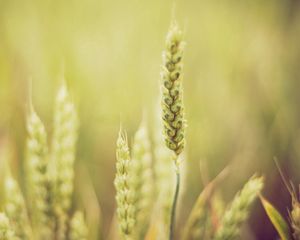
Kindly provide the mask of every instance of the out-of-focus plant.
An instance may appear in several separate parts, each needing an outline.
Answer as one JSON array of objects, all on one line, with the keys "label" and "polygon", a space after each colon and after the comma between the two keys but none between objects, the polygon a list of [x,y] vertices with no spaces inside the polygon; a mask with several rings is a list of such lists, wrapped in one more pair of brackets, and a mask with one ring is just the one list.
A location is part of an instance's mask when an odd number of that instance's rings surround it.
[{"label": "out-of-focus plant", "polygon": [[[53,144],[49,153],[45,127],[35,111],[31,102],[27,120],[27,127],[28,135],[26,153],[26,166],[27,183],[26,192],[27,200],[26,202],[16,180],[12,176],[8,168],[5,175],[5,212],[8,219],[7,221],[3,214],[3,229],[6,225],[6,231],[0,236],[0,239],[41,240],[81,240],[88,239],[88,232],[82,212],[77,212],[73,215],[71,208],[73,188],[75,149],[77,131],[77,116],[75,107],[70,97],[65,84],[64,83],[58,91],[55,113],[55,126],[53,138]],[[9,237],[13,234],[13,238]]]},{"label": "out-of-focus plant", "polygon": [[[117,142],[117,152],[116,175],[115,179],[117,210],[118,223],[121,235],[126,240],[140,240],[145,239],[144,235],[140,235],[140,229],[145,227],[147,223],[151,223],[147,232],[146,239],[174,239],[176,206],[178,198],[180,181],[179,156],[184,149],[185,139],[185,122],[182,97],[183,93],[182,84],[182,59],[184,43],[182,39],[182,34],[177,25],[173,23],[167,36],[166,49],[163,54],[162,87],[162,101],[163,131],[157,137],[155,151],[156,159],[155,164],[157,185],[159,194],[156,209],[153,213],[152,222],[149,213],[149,204],[152,200],[151,173],[153,168],[150,163],[150,146],[146,127],[143,123],[135,136],[131,155],[126,133],[120,130]],[[248,218],[250,207],[261,191],[264,183],[262,177],[252,176],[221,216],[220,212],[217,213],[217,202],[210,201],[217,183],[225,176],[225,170],[217,178],[207,185],[197,200],[189,217],[183,232],[183,239],[190,240],[194,239],[215,240],[231,240],[239,236],[241,224]],[[174,163],[176,176],[174,198],[161,194],[162,190],[170,193],[173,182],[168,161]],[[164,136],[165,144],[161,142],[160,136]],[[143,212],[143,221],[137,217]],[[143,185],[147,191],[140,191]],[[161,224],[165,230],[161,231]],[[165,149],[172,150],[167,153]],[[156,129],[161,129],[158,125]],[[148,204],[139,204],[144,202]]]}]

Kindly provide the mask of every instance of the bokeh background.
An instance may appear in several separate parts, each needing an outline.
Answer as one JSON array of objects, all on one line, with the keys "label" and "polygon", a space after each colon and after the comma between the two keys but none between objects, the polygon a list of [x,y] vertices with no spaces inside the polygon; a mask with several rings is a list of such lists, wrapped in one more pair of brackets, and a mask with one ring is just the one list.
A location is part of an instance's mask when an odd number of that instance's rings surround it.
[{"label": "bokeh background", "polygon": [[[207,175],[212,178],[226,166],[231,165],[230,174],[219,187],[227,202],[250,176],[256,172],[266,177],[264,193],[286,216],[289,203],[289,195],[282,183],[274,162],[276,157],[289,178],[297,184],[300,179],[300,37],[300,5],[298,0],[241,1],[237,0],[220,1],[216,0],[139,1],[69,0],[65,1],[53,0],[0,0],[0,148],[2,153],[9,147],[13,170],[18,173],[22,183],[25,137],[25,121],[31,78],[32,86],[32,96],[35,107],[45,124],[50,136],[52,131],[53,100],[63,72],[79,110],[81,124],[76,167],[76,198],[78,202],[87,202],[96,207],[99,202],[101,217],[101,234],[103,239],[107,236],[115,207],[113,182],[115,169],[115,143],[120,124],[127,130],[130,140],[141,121],[143,111],[155,117],[159,93],[159,73],[166,32],[173,16],[184,30],[187,45],[184,62],[184,99],[188,123],[187,136],[186,167],[187,173],[180,220],[184,221],[203,185],[199,168],[200,162],[205,163]],[[253,231],[249,239],[275,239],[275,231],[269,223],[261,206],[257,201],[250,218],[249,227]],[[94,191],[85,191],[91,185]]]}]

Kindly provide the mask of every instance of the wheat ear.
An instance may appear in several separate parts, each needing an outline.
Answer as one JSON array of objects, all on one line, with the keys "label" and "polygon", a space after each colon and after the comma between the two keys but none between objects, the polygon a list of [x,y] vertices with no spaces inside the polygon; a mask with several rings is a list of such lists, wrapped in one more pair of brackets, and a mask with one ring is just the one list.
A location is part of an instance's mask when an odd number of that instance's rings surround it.
[{"label": "wheat ear", "polygon": [[163,117],[165,142],[167,147],[174,153],[174,159],[176,175],[176,184],[174,197],[171,212],[170,227],[169,240],[173,239],[173,233],[177,201],[179,192],[180,181],[179,164],[179,159],[178,157],[184,148],[185,140],[185,120],[184,118],[182,81],[182,71],[183,65],[182,61],[184,45],[182,33],[175,21],[171,26],[167,35],[165,51],[163,53],[163,63],[161,75],[162,81],[162,111]]},{"label": "wheat ear", "polygon": [[117,157],[116,168],[116,175],[114,183],[116,190],[117,214],[120,231],[124,239],[127,240],[132,239],[133,231],[136,220],[135,215],[136,209],[134,205],[135,195],[134,188],[132,182],[132,162],[130,156],[129,150],[126,133],[125,133],[120,130],[117,142],[116,159]]},{"label": "wheat ear", "polygon": [[138,239],[144,239],[144,237],[150,221],[152,207],[153,205],[153,192],[154,190],[153,185],[152,158],[151,149],[148,130],[147,125],[144,119],[134,137],[133,147],[132,152],[132,182],[135,189],[135,200],[136,214],[137,224],[135,228],[135,233]]},{"label": "wheat ear", "polygon": [[185,131],[185,125],[183,103],[182,94],[183,96],[182,83],[182,71],[183,65],[182,60],[183,56],[183,52],[185,44],[183,41],[182,33],[175,21],[171,26],[168,33],[166,41],[166,48],[163,54],[163,63],[161,75],[163,85],[162,88],[162,105],[164,128],[165,141],[168,148],[174,152],[178,156],[183,151],[184,147],[185,139],[184,135]]},{"label": "wheat ear", "polygon": [[292,184],[291,198],[292,196],[292,208],[289,214],[290,215],[291,225],[293,232],[293,236],[295,240],[300,240],[300,204],[298,199],[297,198],[297,194]]},{"label": "wheat ear", "polygon": [[47,137],[44,125],[31,105],[27,120],[27,130],[28,134],[27,143],[27,154],[28,184],[27,188],[30,198],[35,200],[31,207],[34,225],[36,225],[37,232],[35,233],[38,239],[52,240],[55,227],[54,222],[53,199],[54,201],[53,190],[53,181],[49,178],[48,171],[49,164],[48,157]]},{"label": "wheat ear", "polygon": [[77,113],[74,104],[71,100],[65,83],[63,83],[59,90],[56,98],[54,118],[54,131],[52,143],[52,155],[55,167],[56,189],[56,198],[55,205],[58,222],[58,240],[62,240],[66,239],[67,223],[69,216],[69,211],[71,207],[71,203],[74,185],[73,181],[74,179],[74,164],[77,138],[78,122]]},{"label": "wheat ear", "polygon": [[28,214],[24,198],[22,193],[15,179],[11,175],[10,171],[7,170],[4,189],[5,191],[5,212],[11,223],[11,227],[14,232],[16,237],[23,240],[28,240],[32,239],[32,235],[31,228],[28,216]]},{"label": "wheat ear", "polygon": [[215,235],[215,240],[229,240],[233,239],[237,237],[239,233],[241,224],[245,221],[248,216],[249,212],[249,207],[257,197],[263,187],[263,178],[254,176],[246,183],[241,191],[237,194],[229,207],[225,212],[221,222],[220,226]]}]

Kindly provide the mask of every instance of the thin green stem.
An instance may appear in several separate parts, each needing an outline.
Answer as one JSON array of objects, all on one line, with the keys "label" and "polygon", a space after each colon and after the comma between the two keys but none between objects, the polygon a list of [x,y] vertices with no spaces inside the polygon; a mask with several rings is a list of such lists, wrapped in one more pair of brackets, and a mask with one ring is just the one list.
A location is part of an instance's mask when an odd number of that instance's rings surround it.
[{"label": "thin green stem", "polygon": [[173,201],[171,212],[170,224],[169,233],[169,240],[173,240],[174,238],[174,228],[176,216],[176,208],[178,199],[180,184],[180,174],[178,164],[175,160],[176,174],[176,185],[175,192],[174,196]]}]

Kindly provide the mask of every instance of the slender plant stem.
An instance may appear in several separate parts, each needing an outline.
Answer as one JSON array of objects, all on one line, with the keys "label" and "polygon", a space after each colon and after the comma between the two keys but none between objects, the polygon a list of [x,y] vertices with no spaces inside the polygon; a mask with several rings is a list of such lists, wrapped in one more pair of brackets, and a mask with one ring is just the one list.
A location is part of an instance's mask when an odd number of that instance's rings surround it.
[{"label": "slender plant stem", "polygon": [[175,161],[176,169],[176,185],[175,192],[174,196],[173,201],[171,212],[170,224],[169,235],[169,240],[173,240],[174,238],[174,228],[176,216],[176,208],[178,199],[180,184],[180,175],[179,168],[176,162]]}]

